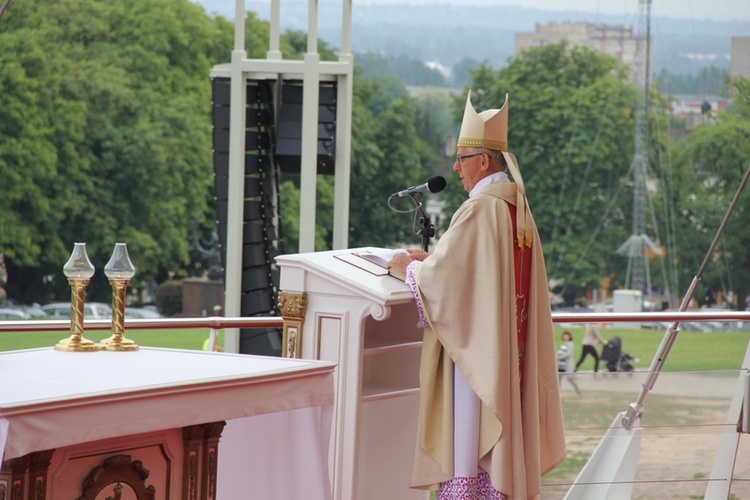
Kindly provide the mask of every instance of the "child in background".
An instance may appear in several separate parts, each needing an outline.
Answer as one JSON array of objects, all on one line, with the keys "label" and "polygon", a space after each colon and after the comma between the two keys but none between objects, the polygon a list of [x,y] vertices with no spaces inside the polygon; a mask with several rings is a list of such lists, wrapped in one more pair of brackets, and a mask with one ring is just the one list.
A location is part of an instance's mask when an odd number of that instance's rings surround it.
[{"label": "child in background", "polygon": [[574,372],[573,355],[574,344],[572,335],[568,330],[562,333],[562,340],[563,342],[557,353],[559,380],[561,386],[563,378],[566,378],[574,388],[577,395],[581,396],[580,390],[575,380]]}]

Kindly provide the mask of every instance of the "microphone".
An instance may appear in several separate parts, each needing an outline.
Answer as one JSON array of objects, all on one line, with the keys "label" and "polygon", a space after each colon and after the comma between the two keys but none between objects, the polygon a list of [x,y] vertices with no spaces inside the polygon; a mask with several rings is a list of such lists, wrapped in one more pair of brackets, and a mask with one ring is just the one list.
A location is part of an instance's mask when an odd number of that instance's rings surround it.
[{"label": "microphone", "polygon": [[425,183],[421,185],[411,187],[393,194],[390,197],[403,197],[415,194],[421,194],[426,191],[430,193],[436,193],[442,191],[447,185],[445,178],[441,176],[436,176],[431,178]]}]

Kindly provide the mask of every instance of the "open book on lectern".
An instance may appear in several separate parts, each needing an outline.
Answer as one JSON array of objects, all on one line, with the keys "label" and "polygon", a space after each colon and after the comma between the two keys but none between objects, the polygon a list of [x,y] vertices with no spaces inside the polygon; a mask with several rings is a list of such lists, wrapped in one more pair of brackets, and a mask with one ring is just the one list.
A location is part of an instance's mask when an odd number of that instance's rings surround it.
[{"label": "open book on lectern", "polygon": [[336,257],[346,262],[366,271],[379,276],[384,276],[389,275],[404,281],[406,277],[402,274],[388,269],[387,264],[393,257],[396,253],[403,253],[408,254],[407,250],[401,249],[369,248],[368,249],[355,251],[350,254],[337,255]]}]

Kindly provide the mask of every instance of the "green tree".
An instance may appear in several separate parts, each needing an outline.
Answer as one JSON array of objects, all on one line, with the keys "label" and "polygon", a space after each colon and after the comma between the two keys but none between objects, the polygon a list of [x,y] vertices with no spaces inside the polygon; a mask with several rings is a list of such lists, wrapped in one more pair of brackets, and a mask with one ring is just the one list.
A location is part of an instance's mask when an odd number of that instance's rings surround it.
[{"label": "green tree", "polygon": [[[296,30],[286,30],[281,39],[282,47],[282,52],[286,58],[293,59],[303,59],[307,51],[307,33]],[[322,61],[333,61],[337,59],[335,49],[323,40],[318,40],[317,47],[317,51]]]},{"label": "green tree", "polygon": [[[300,198],[299,175],[290,176],[286,175],[284,180],[280,184],[280,211],[282,242],[281,253],[295,253],[299,252],[300,210]],[[334,176],[327,175],[317,175],[316,184],[317,191],[316,196],[316,222],[314,247],[317,252],[332,249],[333,227],[334,183]]]},{"label": "green tree", "polygon": [[425,65],[424,61],[404,55],[392,56],[369,52],[355,54],[355,61],[364,71],[364,77],[374,77],[380,75],[386,75],[395,76],[406,85],[417,86],[445,87],[447,83],[446,79],[440,72]]},{"label": "green tree", "polygon": [[376,117],[385,112],[394,99],[400,99],[409,100],[409,94],[403,82],[397,77],[393,75],[377,75],[366,79],[366,81],[372,84],[374,91],[370,91],[367,101],[362,101],[362,104],[368,108]]},{"label": "green tree", "polygon": [[74,241],[85,241],[97,272],[89,288],[90,296],[105,299],[110,291],[101,271],[116,241],[126,241],[138,272],[135,280],[162,279],[172,270],[178,274],[191,262],[190,228],[194,220],[209,223],[212,175],[209,72],[219,54],[229,55],[232,26],[226,20],[209,18],[199,6],[183,0],[137,0],[117,4],[100,0],[66,0],[52,3],[29,0],[14,2],[3,18],[0,46],[0,174],[11,182],[13,194],[0,201],[3,216],[0,231],[0,248],[8,256],[13,296],[25,301],[66,297],[67,287],[61,271]]},{"label": "green tree", "polygon": [[470,57],[464,57],[457,63],[453,67],[452,83],[456,86],[462,86],[469,85],[471,81],[471,71],[480,65],[480,62]]},{"label": "green tree", "polygon": [[[355,105],[353,109],[352,174],[350,221],[350,246],[391,246],[399,244],[418,245],[421,240],[413,234],[413,215],[395,213],[388,208],[388,196],[392,193],[424,181],[429,172],[427,166],[433,163],[434,159],[425,143],[417,137],[415,125],[416,107],[409,98],[397,97],[390,87],[381,86],[381,80],[355,80]],[[414,208],[402,199],[400,203],[393,203],[396,208],[402,210]]]},{"label": "green tree", "polygon": [[417,92],[413,99],[417,111],[415,121],[416,132],[419,138],[425,141],[436,154],[441,156],[445,155],[446,137],[454,132],[454,121],[450,111],[451,100],[447,93],[441,90],[433,88],[426,88]]},{"label": "green tree", "polygon": [[[726,94],[735,100],[731,109],[710,115],[712,119],[696,128],[674,148],[680,189],[675,191],[672,201],[680,215],[677,221],[679,267],[686,285],[697,271],[746,170],[750,167],[750,80],[734,77],[727,80]],[[750,216],[750,199],[746,191],[739,199],[701,281],[702,288],[695,298],[702,304],[710,292],[735,292],[737,309],[744,310],[746,306],[745,298],[750,292],[750,235],[746,229],[746,222]]]},{"label": "green tree", "polygon": [[673,95],[675,94],[712,95],[718,95],[724,87],[724,81],[726,74],[726,69],[715,66],[709,66],[701,69],[697,74],[681,73],[674,73],[662,68],[656,77],[656,81],[659,85],[663,92]]},{"label": "green tree", "polygon": [[[585,290],[597,289],[603,276],[624,277],[624,260],[615,257],[615,250],[630,234],[633,193],[623,188],[623,182],[633,157],[633,109],[636,91],[629,82],[626,69],[619,67],[613,58],[590,50],[561,43],[529,49],[511,59],[508,66],[496,71],[484,64],[472,72],[472,102],[478,111],[499,107],[509,94],[509,150],[517,156],[545,252],[550,279],[569,301],[582,296]],[[454,100],[455,119],[462,115],[466,98],[465,93]]]}]

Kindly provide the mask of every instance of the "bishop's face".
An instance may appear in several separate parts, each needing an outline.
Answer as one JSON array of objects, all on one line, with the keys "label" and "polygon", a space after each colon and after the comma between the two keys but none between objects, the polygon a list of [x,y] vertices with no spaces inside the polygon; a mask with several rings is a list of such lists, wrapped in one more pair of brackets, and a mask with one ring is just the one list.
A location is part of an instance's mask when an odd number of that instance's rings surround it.
[{"label": "bishop's face", "polygon": [[486,153],[470,153],[467,148],[458,148],[456,159],[452,170],[457,173],[467,193],[470,192],[477,182],[488,175],[489,162]]}]

